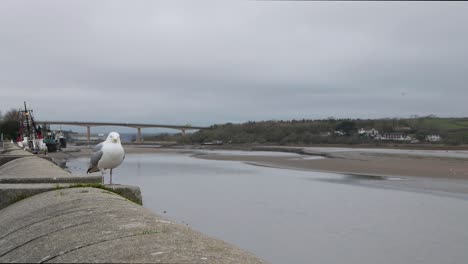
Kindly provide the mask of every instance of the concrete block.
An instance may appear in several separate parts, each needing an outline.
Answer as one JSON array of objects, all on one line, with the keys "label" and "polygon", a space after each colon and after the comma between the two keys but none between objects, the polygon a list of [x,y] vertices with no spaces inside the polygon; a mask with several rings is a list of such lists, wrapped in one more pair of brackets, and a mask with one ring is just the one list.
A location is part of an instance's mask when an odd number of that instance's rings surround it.
[{"label": "concrete block", "polygon": [[58,263],[73,262],[86,263],[90,262],[109,263],[221,263],[265,263],[251,254],[219,240],[208,237],[189,228],[172,222],[155,215],[148,210],[117,195],[104,190],[92,188],[71,188],[47,192],[25,199],[0,211],[0,262],[45,262]]},{"label": "concrete block", "polygon": [[31,156],[23,157],[12,160],[0,167],[0,178],[8,177],[13,176],[17,178],[46,178],[71,177],[70,173],[64,170],[52,162],[33,155]]},{"label": "concrete block", "polygon": [[4,208],[14,203],[26,198],[45,192],[67,188],[91,187],[101,189],[107,192],[116,194],[137,204],[142,205],[142,198],[140,188],[135,186],[121,185],[104,185],[93,183],[33,183],[35,184],[28,183],[26,184],[0,184],[0,209]]}]

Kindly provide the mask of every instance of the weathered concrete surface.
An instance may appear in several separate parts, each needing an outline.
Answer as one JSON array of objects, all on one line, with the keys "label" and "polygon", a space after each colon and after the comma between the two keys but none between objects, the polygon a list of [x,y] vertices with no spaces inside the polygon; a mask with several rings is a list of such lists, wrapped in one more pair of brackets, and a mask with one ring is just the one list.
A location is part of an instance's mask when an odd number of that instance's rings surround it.
[{"label": "weathered concrete surface", "polygon": [[92,188],[69,188],[43,193],[16,203],[0,211],[0,262],[86,262],[113,263],[117,262],[138,263],[264,263],[260,260],[248,253],[219,240],[210,238],[187,227],[167,221],[153,214],[146,209],[108,191]]},{"label": "weathered concrete surface", "polygon": [[80,176],[60,177],[44,177],[24,178],[26,177],[17,178],[11,175],[0,175],[0,183],[102,183],[102,176]]},{"label": "weathered concrete surface", "polygon": [[113,192],[118,194],[127,199],[140,205],[142,205],[142,198],[141,191],[139,187],[127,185],[114,184],[112,185],[104,185],[105,188],[110,190]]},{"label": "weathered concrete surface", "polygon": [[[102,183],[102,176],[75,176],[61,168],[49,160],[36,156],[25,151],[22,151],[31,155],[19,156],[0,166],[0,183]],[[5,158],[6,156],[0,154],[0,158]]]},{"label": "weathered concrete surface", "polygon": [[25,155],[12,155],[4,154],[0,154],[0,166],[4,165],[4,164],[8,163],[8,162],[18,158],[25,157]]},{"label": "weathered concrete surface", "polygon": [[[54,184],[48,183],[36,183],[32,184],[0,184],[0,210],[16,202],[21,200],[41,193],[59,189],[66,188],[83,185],[87,184],[67,183],[58,183]],[[113,192],[137,204],[142,205],[142,196],[139,187],[126,185],[106,185],[102,187],[110,190],[109,191]]]},{"label": "weathered concrete surface", "polygon": [[23,156],[25,155],[30,156],[34,155],[32,153],[25,151],[16,145],[12,143],[8,142],[4,142],[4,147],[1,151],[0,154],[7,155],[18,155]]},{"label": "weathered concrete surface", "polygon": [[12,176],[16,178],[52,178],[67,177],[71,177],[70,173],[64,170],[52,162],[35,156],[30,156],[28,157],[24,157],[12,160],[0,167],[0,177],[4,178]]},{"label": "weathered concrete surface", "polygon": [[102,183],[102,176],[91,176],[87,175],[81,176],[73,176],[72,174],[55,164],[50,157],[41,157],[20,149],[16,146],[10,143],[8,144],[9,149],[17,150],[25,155],[16,155],[12,156],[10,155],[0,154],[0,158],[4,162],[0,166],[0,183]]},{"label": "weathered concrete surface", "polygon": [[[61,168],[51,161],[39,157],[21,149],[13,144],[8,143],[2,152],[15,152],[15,158],[11,159],[0,167],[0,209],[5,207],[19,200],[44,192],[53,190],[62,187],[72,186],[78,184],[100,184],[102,181],[102,176],[75,176]],[[128,199],[136,203],[141,204],[142,200],[140,189],[138,187],[123,185],[109,185],[108,188]],[[13,156],[4,156],[7,154],[0,154],[0,159],[10,158]]]},{"label": "weathered concrete surface", "polygon": [[64,187],[68,187],[68,184],[48,184],[43,183],[39,184],[0,184],[0,210],[12,204],[25,198],[29,197],[45,192],[57,189],[60,186]]},{"label": "weathered concrete surface", "polygon": [[4,148],[0,150],[0,166],[1,166],[10,161],[19,158],[27,156],[33,156],[33,154],[29,152],[23,150],[14,144],[13,144],[9,142],[4,142]]}]

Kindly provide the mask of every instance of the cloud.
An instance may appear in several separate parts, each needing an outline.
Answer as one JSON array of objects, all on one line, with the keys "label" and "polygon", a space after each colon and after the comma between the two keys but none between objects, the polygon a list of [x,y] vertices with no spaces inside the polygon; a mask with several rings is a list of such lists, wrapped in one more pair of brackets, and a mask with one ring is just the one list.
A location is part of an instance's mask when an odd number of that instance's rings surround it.
[{"label": "cloud", "polygon": [[205,125],[218,123],[268,119],[323,118],[330,116],[364,118],[434,114],[444,116],[468,116],[463,99],[467,97],[468,45],[468,5],[462,2],[288,2],[192,2],[130,1],[3,1],[0,11],[0,73],[0,109],[19,108],[25,99],[35,110],[40,119],[113,121]]}]

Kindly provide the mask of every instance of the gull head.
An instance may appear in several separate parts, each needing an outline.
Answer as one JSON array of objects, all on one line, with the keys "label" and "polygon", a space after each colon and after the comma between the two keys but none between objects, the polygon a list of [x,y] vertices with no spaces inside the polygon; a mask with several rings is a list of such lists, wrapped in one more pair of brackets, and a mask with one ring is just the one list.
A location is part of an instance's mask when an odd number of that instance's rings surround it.
[{"label": "gull head", "polygon": [[120,137],[119,133],[115,132],[110,132],[106,140],[108,142],[116,143],[120,143]]}]

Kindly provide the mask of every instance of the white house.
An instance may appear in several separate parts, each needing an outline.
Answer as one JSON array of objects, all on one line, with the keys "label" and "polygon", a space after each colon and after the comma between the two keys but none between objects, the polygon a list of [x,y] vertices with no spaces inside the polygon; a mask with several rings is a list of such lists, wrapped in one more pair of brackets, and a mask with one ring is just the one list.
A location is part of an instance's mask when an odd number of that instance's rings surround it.
[{"label": "white house", "polygon": [[438,135],[427,135],[425,139],[428,142],[439,142],[441,141],[441,137]]},{"label": "white house", "polygon": [[363,128],[362,128],[358,130],[358,134],[362,136],[366,136],[372,138],[374,138],[378,136],[379,135],[379,131],[373,128],[368,130],[367,130]]},{"label": "white house", "polygon": [[345,132],[341,130],[336,130],[338,131],[334,131],[334,134],[337,136],[343,136],[347,134]]},{"label": "white house", "polygon": [[409,141],[413,140],[413,138],[405,134],[399,133],[386,133],[381,136],[375,138],[377,139],[385,141]]}]

